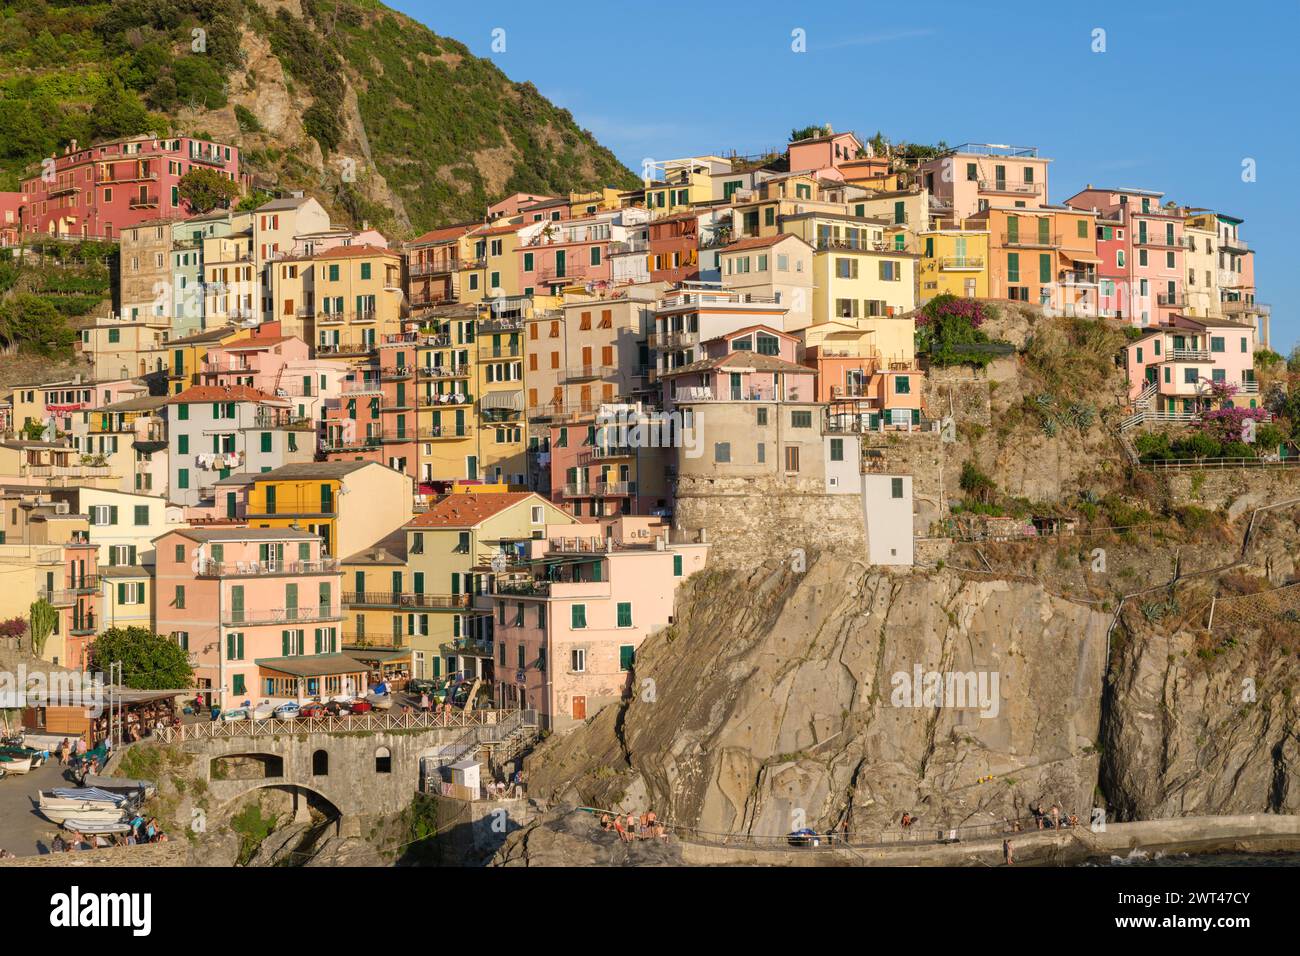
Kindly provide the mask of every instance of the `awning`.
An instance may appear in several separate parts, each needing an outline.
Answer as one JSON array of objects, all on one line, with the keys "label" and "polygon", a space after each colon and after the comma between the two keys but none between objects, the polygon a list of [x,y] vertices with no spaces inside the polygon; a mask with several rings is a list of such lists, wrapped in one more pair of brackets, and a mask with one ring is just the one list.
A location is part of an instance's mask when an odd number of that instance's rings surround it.
[{"label": "awning", "polygon": [[256,659],[254,662],[258,667],[297,677],[318,677],[368,672],[370,668],[363,662],[344,654],[331,654],[329,655],[311,655]]},{"label": "awning", "polygon": [[1099,257],[1081,252],[1076,252],[1063,249],[1059,251],[1063,258],[1067,260],[1079,262],[1101,263],[1102,261]]},{"label": "awning", "polygon": [[524,408],[524,395],[522,390],[510,391],[488,392],[483,394],[480,399],[480,409],[485,410],[501,410],[522,412]]}]

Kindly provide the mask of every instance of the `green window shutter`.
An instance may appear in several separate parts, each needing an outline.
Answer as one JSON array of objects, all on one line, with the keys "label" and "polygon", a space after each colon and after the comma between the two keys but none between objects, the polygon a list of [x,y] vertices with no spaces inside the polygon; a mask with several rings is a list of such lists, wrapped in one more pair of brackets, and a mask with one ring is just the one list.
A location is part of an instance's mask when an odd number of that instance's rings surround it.
[{"label": "green window shutter", "polygon": [[263,432],[260,437],[261,449],[262,453],[268,453],[272,451],[272,434],[269,432]]},{"label": "green window shutter", "polygon": [[617,606],[617,626],[622,627],[632,627],[632,606],[630,602],[619,602]]},{"label": "green window shutter", "polygon": [[288,630],[282,630],[282,656],[290,656],[290,636]]},{"label": "green window shutter", "polygon": [[314,630],[314,653],[319,655],[322,651],[322,632],[320,628]]},{"label": "green window shutter", "polygon": [[1019,267],[1019,253],[1008,253],[1007,258],[1008,263],[1007,270],[1007,277],[1009,282],[1019,282],[1020,278]]},{"label": "green window shutter", "polygon": [[134,524],[138,526],[147,525],[149,521],[148,514],[148,505],[138,505],[134,507]]},{"label": "green window shutter", "polygon": [[180,434],[178,437],[178,454],[188,454],[189,450],[189,435],[185,434]]},{"label": "green window shutter", "polygon": [[920,425],[920,410],[915,408],[911,410],[912,424],[915,425]]},{"label": "green window shutter", "polygon": [[683,557],[680,553],[673,556],[673,575],[679,577],[683,575]]},{"label": "green window shutter", "polygon": [[592,575],[591,580],[594,582],[600,582],[603,580],[602,576],[603,572],[602,563],[601,561],[597,561],[592,564]]},{"label": "green window shutter", "polygon": [[571,627],[574,629],[585,629],[586,625],[585,609],[585,605],[581,604],[573,604],[571,610]]},{"label": "green window shutter", "polygon": [[1052,256],[1049,254],[1040,254],[1039,282],[1043,284],[1051,283],[1052,278],[1052,269],[1051,264]]},{"label": "green window shutter", "polygon": [[179,421],[189,420],[188,404],[181,404],[177,406],[177,417]]},{"label": "green window shutter", "polygon": [[1047,245],[1051,244],[1050,229],[1050,220],[1046,218],[1038,218],[1038,241],[1040,245]]},{"label": "green window shutter", "polygon": [[233,586],[231,593],[231,616],[234,621],[242,623],[244,612],[244,590],[243,586]]},{"label": "green window shutter", "polygon": [[633,645],[622,645],[620,648],[620,671],[630,671],[634,663],[635,651]]},{"label": "green window shutter", "polygon": [[118,525],[118,507],[114,505],[110,506],[109,525]]},{"label": "green window shutter", "polygon": [[126,604],[126,583],[119,583],[117,586],[117,600],[119,605]]},{"label": "green window shutter", "polygon": [[1018,217],[1012,216],[1007,217],[1007,238],[1009,243],[1016,243],[1019,241],[1018,236],[1018,226],[1019,222]]}]

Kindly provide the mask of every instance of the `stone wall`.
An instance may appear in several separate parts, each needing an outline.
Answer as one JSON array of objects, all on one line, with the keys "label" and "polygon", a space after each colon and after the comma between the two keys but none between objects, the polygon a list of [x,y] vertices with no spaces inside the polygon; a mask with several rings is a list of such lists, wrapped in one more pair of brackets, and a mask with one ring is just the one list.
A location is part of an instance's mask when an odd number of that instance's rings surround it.
[{"label": "stone wall", "polygon": [[721,479],[705,480],[682,478],[679,483],[674,524],[689,534],[705,528],[711,548],[709,559],[710,567],[748,566],[773,556],[783,558],[792,550],[841,552],[860,558],[867,553],[861,494],[826,494],[820,483],[801,486],[774,480]]},{"label": "stone wall", "polygon": [[188,865],[189,844],[182,840],[160,843],[79,851],[60,854],[47,854],[0,860],[0,868],[52,867],[176,867]]},{"label": "stone wall", "polygon": [[1160,473],[1166,476],[1172,502],[1177,505],[1190,504],[1213,510],[1227,509],[1232,517],[1253,509],[1300,497],[1300,468],[1290,467],[1262,468],[1212,469],[1185,469]]}]

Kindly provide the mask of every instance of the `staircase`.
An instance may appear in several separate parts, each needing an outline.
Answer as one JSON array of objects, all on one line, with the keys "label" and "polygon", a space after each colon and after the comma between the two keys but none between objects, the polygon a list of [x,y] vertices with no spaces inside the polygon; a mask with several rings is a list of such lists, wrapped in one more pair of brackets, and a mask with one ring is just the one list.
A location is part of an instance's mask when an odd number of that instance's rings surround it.
[{"label": "staircase", "polygon": [[1121,433],[1142,424],[1147,420],[1152,411],[1152,402],[1158,390],[1157,382],[1147,382],[1132,403],[1133,412],[1120,421],[1120,427]]},{"label": "staircase", "polygon": [[510,759],[530,746],[539,737],[539,722],[536,710],[522,710],[512,714],[504,720],[491,724],[477,725],[469,730],[451,746],[433,757],[424,758],[421,769],[425,780],[429,779],[433,770],[468,759],[478,759],[481,750],[486,750],[489,761],[500,763]]}]

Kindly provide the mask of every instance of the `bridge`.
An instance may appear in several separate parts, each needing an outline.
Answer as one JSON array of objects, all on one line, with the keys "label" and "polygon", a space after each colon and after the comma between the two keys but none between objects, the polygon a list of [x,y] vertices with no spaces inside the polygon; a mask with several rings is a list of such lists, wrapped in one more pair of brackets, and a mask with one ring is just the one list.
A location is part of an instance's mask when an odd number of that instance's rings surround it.
[{"label": "bridge", "polygon": [[165,729],[156,736],[160,743],[175,743],[198,758],[197,776],[205,782],[213,806],[223,808],[263,788],[285,789],[294,793],[296,816],[305,818],[311,795],[332,807],[349,831],[358,830],[360,817],[401,813],[422,786],[421,769],[485,755],[501,760],[518,752],[535,738],[538,725],[536,711],[509,710],[451,714],[370,714],[302,720],[255,720],[186,725]]}]

